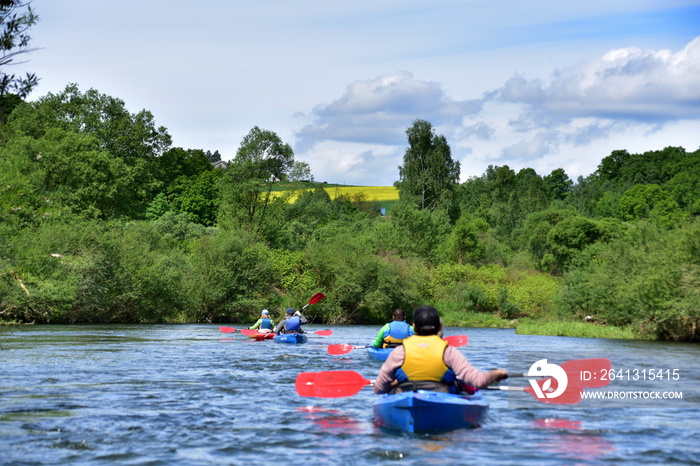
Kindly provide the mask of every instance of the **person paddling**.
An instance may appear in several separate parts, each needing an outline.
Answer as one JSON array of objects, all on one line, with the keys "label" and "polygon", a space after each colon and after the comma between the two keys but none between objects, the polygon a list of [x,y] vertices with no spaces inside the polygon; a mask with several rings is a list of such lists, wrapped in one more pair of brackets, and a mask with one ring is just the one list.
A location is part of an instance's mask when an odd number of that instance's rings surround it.
[{"label": "person paddling", "polygon": [[261,316],[249,329],[253,330],[257,328],[259,332],[264,333],[270,333],[275,326],[274,322],[269,316],[269,311],[266,309],[262,309]]},{"label": "person paddling", "polygon": [[375,394],[382,394],[392,392],[414,391],[419,389],[455,393],[461,391],[463,384],[469,384],[479,388],[483,388],[508,377],[507,371],[500,369],[481,371],[472,366],[457,348],[448,346],[447,342],[437,335],[443,329],[437,310],[431,306],[426,305],[416,309],[413,314],[413,324],[416,334],[403,340],[403,344],[394,349],[382,366],[373,386]]},{"label": "person paddling", "polygon": [[275,328],[275,333],[279,334],[281,333],[285,334],[294,333],[303,333],[301,326],[309,321],[298,311],[296,311],[292,308],[287,308],[285,314],[286,314],[283,320],[279,322]]},{"label": "person paddling", "polygon": [[393,348],[402,344],[402,341],[415,333],[413,327],[406,322],[406,314],[404,310],[400,308],[396,308],[393,313],[393,321],[384,325],[379,331],[372,345],[375,349],[384,348]]}]

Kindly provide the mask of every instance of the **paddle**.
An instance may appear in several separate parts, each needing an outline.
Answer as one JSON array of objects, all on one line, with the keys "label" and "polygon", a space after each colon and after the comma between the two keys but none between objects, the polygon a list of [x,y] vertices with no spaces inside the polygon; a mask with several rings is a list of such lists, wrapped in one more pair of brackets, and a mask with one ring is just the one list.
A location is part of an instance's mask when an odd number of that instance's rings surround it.
[{"label": "paddle", "polygon": [[450,346],[457,347],[459,347],[464,346],[468,344],[468,337],[465,335],[453,335],[455,336],[450,336],[443,338],[444,340],[448,342]]},{"label": "paddle", "polygon": [[[570,360],[558,365],[566,373],[568,382],[566,390],[561,394],[554,398],[540,398],[532,385],[528,387],[486,387],[490,390],[517,391],[523,391],[528,393],[535,397],[540,402],[551,404],[575,404],[581,401],[583,388],[597,388],[609,385],[609,380],[589,377],[590,381],[581,376],[586,373],[591,374],[598,374],[607,373],[611,368],[611,363],[609,359],[605,358],[591,358],[587,359]],[[556,378],[550,377],[535,382],[539,387],[540,394],[554,391],[555,387],[552,387],[552,382],[556,382]],[[507,378],[518,377],[524,377],[529,378],[538,376],[525,373],[523,374],[509,374]]]},{"label": "paddle", "polygon": [[324,330],[321,330],[313,332],[305,332],[303,333],[310,334],[308,333],[324,336],[329,336],[333,334],[332,330],[328,329]]},{"label": "paddle", "polygon": [[304,372],[299,374],[296,379],[295,388],[298,394],[305,397],[332,398],[348,397],[357,394],[363,387],[372,383],[372,381],[365,379],[357,372],[346,370],[338,370],[340,371],[310,372]]},{"label": "paddle", "polygon": [[[364,387],[374,383],[364,378],[358,372],[342,370],[340,371],[330,371],[314,373],[301,373],[296,377],[295,388],[298,394],[305,397],[332,398],[348,397],[356,394]],[[539,401],[550,404],[575,404],[581,400],[581,391],[579,387],[572,386],[571,390],[567,389],[564,393],[556,398],[548,398],[540,399],[531,387],[486,387],[490,390],[517,391],[529,393]],[[548,378],[537,383],[544,389],[546,382],[552,378]]]},{"label": "paddle", "polygon": [[327,350],[330,355],[341,355],[346,354],[356,349],[361,349],[371,347],[372,345],[355,346],[348,344],[332,344],[328,346]]},{"label": "paddle", "polygon": [[[582,397],[582,387],[570,384],[569,384],[564,392],[555,398],[539,398],[532,386],[523,387],[503,386],[486,387],[485,390],[517,391],[529,393],[531,395],[538,401],[548,404],[575,404],[581,401]],[[547,391],[548,382],[551,383],[552,378],[549,378],[537,381],[537,383],[542,391]]]},{"label": "paddle", "polygon": [[315,304],[326,297],[323,293],[318,293],[313,296],[312,297],[306,305],[304,305],[300,311],[303,311],[307,306]]},{"label": "paddle", "polygon": [[[572,379],[564,392],[555,398],[539,398],[536,392],[532,386],[522,387],[509,387],[505,386],[485,387],[489,390],[519,391],[528,393],[540,402],[551,404],[575,404],[581,401],[583,388],[593,388],[605,386],[610,382],[597,380],[588,381],[582,380],[580,375],[584,370],[600,374],[601,370],[610,368],[610,361],[606,358],[593,358],[567,361],[559,365],[567,374]],[[296,388],[299,395],[309,397],[332,398],[352,396],[359,392],[365,386],[373,382],[363,378],[360,374],[353,371],[327,371],[316,373],[302,373],[297,377]],[[552,377],[547,377],[536,382],[542,393],[552,391],[552,381],[557,381]],[[533,377],[526,374],[509,374],[509,377]]]},{"label": "paddle", "polygon": [[232,333],[237,331],[237,329],[230,327],[221,326],[220,329],[221,332],[226,333]]},{"label": "paddle", "polygon": [[[327,350],[330,355],[341,355],[346,354],[356,349],[362,349],[371,347],[373,345],[355,346],[348,344],[333,344],[328,346]],[[468,344],[468,337],[465,335],[456,335],[443,338],[452,346],[457,347],[464,346]]]}]

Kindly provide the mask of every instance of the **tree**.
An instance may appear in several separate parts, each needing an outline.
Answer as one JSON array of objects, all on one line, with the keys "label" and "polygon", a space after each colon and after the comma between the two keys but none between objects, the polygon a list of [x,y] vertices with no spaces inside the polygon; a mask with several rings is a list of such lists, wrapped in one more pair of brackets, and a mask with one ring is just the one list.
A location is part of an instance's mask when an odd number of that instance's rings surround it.
[{"label": "tree", "polygon": [[423,120],[416,120],[410,128],[406,130],[409,145],[404,154],[403,165],[398,167],[400,179],[395,184],[399,191],[400,199],[416,199],[419,209],[426,209],[433,211],[442,207],[451,210],[454,196],[454,191],[458,183],[460,170],[460,163],[451,158],[451,150],[444,136],[436,135],[430,123]]},{"label": "tree", "polygon": [[255,126],[243,139],[233,162],[240,166],[245,165],[251,178],[262,181],[280,181],[286,179],[294,163],[294,155],[291,146],[283,142],[277,134],[268,130],[263,130]]},{"label": "tree", "polygon": [[311,182],[314,181],[314,178],[310,168],[309,164],[305,162],[298,161],[294,163],[292,168],[289,174],[290,181],[307,181]]},{"label": "tree", "polygon": [[486,174],[486,180],[491,192],[492,202],[488,213],[490,225],[503,237],[508,237],[515,229],[519,220],[518,216],[519,194],[517,183],[516,173],[506,165],[499,167],[488,166]]},{"label": "tree", "polygon": [[221,156],[218,150],[215,150],[213,154],[211,151],[207,150],[205,154],[206,157],[210,163],[214,163],[220,161],[221,161]]},{"label": "tree", "polygon": [[272,195],[277,183],[286,178],[294,162],[293,152],[290,146],[282,141],[276,133],[266,130],[262,130],[256,126],[243,139],[235,157],[229,165],[221,182],[222,203],[219,220],[224,222],[228,228],[242,227],[269,239],[280,229],[278,224],[282,221],[282,209],[286,201],[286,197]]},{"label": "tree", "polygon": [[[26,1],[20,0],[0,0],[0,67],[11,63],[17,55],[37,50],[29,48],[30,37],[26,31],[37,22],[38,18],[30,6],[31,0]],[[22,98],[26,97],[36,85],[38,80],[35,74],[27,73],[25,78],[20,77],[0,71],[0,97],[9,94],[15,94]]]},{"label": "tree", "polygon": [[16,108],[6,126],[9,140],[15,141],[18,150],[23,152],[35,162],[32,167],[41,185],[37,187],[47,199],[52,199],[54,191],[68,208],[105,219],[115,217],[141,218],[145,216],[148,203],[160,190],[162,183],[157,177],[157,157],[170,146],[170,137],[164,127],[156,127],[150,112],[143,110],[136,114],[130,114],[121,100],[100,94],[94,89],[82,94],[73,83],[60,94],[49,94],[34,102],[26,103]]},{"label": "tree", "polygon": [[480,236],[488,230],[488,224],[484,219],[468,214],[462,214],[449,235],[444,245],[445,256],[450,260],[459,263],[475,263],[484,257],[485,252],[485,248]]},{"label": "tree", "polygon": [[158,168],[158,175],[160,179],[166,187],[170,185],[180,177],[195,178],[203,172],[214,170],[204,151],[191,149],[186,150],[176,147],[168,150],[156,159]]},{"label": "tree", "polygon": [[[572,215],[564,218],[555,225],[547,234],[546,245],[558,267],[564,269],[570,266],[577,256],[588,246],[602,239],[604,239],[610,234],[602,224],[577,215]],[[547,259],[542,262],[548,262]]]},{"label": "tree", "polygon": [[603,158],[597,169],[595,174],[601,179],[612,180],[616,180],[622,175],[624,167],[630,160],[631,156],[626,150],[617,150],[612,152],[609,156]]},{"label": "tree", "polygon": [[550,174],[543,177],[543,181],[544,189],[550,201],[559,200],[564,200],[573,185],[572,181],[561,167],[552,171]]}]

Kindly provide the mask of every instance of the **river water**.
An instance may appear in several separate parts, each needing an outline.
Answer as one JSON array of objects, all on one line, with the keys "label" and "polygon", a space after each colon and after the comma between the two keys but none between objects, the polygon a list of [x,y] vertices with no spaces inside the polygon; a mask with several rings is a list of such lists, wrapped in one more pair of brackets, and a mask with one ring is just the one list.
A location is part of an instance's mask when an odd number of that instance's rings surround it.
[{"label": "river water", "polygon": [[[485,391],[491,407],[483,426],[444,433],[409,435],[383,429],[373,425],[371,403],[376,397],[368,387],[352,397],[331,399],[303,398],[295,393],[294,380],[301,371],[355,370],[367,378],[375,377],[381,364],[370,360],[361,348],[342,356],[329,356],[326,345],[333,343],[368,344],[379,328],[366,326],[306,327],[307,332],[331,327],[333,336],[310,335],[308,344],[296,346],[250,340],[239,333],[220,333],[218,325],[108,325],[100,326],[33,326],[0,328],[0,464],[118,464],[181,465],[292,463],[345,465],[383,463],[424,464],[700,464],[700,346],[688,344],[517,335],[513,330],[445,328],[445,335],[467,334],[470,343],[459,349],[480,369],[507,367],[512,354],[520,351],[549,352],[569,359],[580,354],[612,358],[614,367],[654,370],[678,369],[679,380],[665,381],[663,387],[683,391],[683,400],[647,401],[630,406],[583,401],[575,405],[559,406],[540,403],[527,393]],[[530,403],[514,407],[513,396],[529,399]],[[526,380],[510,378],[509,385],[526,384]]]}]

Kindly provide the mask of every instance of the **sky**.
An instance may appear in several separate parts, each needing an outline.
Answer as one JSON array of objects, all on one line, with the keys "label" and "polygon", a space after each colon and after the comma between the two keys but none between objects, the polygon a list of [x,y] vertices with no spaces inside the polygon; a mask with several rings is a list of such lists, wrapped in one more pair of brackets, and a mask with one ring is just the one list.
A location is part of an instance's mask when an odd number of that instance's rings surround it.
[{"label": "sky", "polygon": [[244,136],[255,126],[274,132],[293,148],[296,160],[308,163],[316,181],[365,186],[391,186],[397,179],[407,146],[406,131],[418,119],[429,121],[438,135],[444,135],[461,167],[461,181],[483,175],[490,165],[533,169],[542,177],[561,167],[572,180],[592,174],[604,157],[617,150],[639,153],[678,145],[690,152],[700,148],[700,0],[530,0],[355,0],[349,3],[324,0],[138,0],[32,0],[40,20],[31,30],[31,46],[39,48],[5,71],[13,73],[35,72],[41,81],[28,100],[63,91],[70,82],[122,100],[131,113],[150,110],[158,126],[166,127],[176,147],[219,151],[225,161],[234,158]]}]

